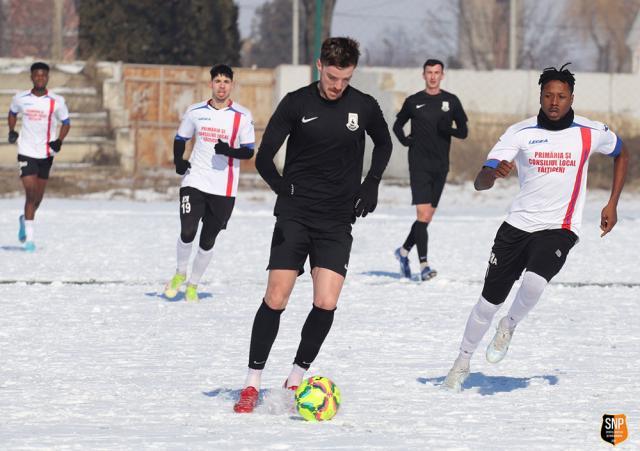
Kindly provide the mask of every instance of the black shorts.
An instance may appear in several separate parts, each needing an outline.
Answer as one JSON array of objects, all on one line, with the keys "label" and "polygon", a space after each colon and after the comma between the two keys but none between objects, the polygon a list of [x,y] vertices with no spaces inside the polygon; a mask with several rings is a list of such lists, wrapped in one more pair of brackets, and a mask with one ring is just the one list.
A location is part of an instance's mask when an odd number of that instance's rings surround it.
[{"label": "black shorts", "polygon": [[412,205],[425,204],[431,204],[434,208],[437,207],[445,185],[448,172],[425,172],[410,173],[410,182],[412,194]]},{"label": "black shorts", "polygon": [[541,276],[549,281],[558,273],[563,266],[570,250],[578,240],[577,235],[571,231],[563,229],[544,230],[532,233],[523,231],[504,222],[498,230],[490,256],[483,289],[482,296],[490,302],[496,305],[501,304],[507,297],[513,285],[525,269]]},{"label": "black shorts", "polygon": [[48,179],[53,161],[53,157],[44,158],[42,159],[30,157],[18,154],[17,158],[20,171],[20,177],[35,175],[41,179]]},{"label": "black shorts", "polygon": [[182,235],[188,235],[192,240],[196,233],[200,219],[203,223],[200,242],[203,243],[211,240],[215,240],[215,237],[220,230],[226,229],[227,223],[232,213],[235,202],[235,197],[228,197],[206,193],[192,187],[182,187],[180,190],[180,215]]},{"label": "black shorts", "polygon": [[305,261],[309,255],[311,269],[318,267],[331,270],[345,277],[347,272],[351,247],[353,239],[351,233],[351,224],[338,223],[316,227],[309,226],[295,220],[278,217],[274,229],[272,240],[268,269],[288,269],[297,270],[299,275],[303,274]]}]

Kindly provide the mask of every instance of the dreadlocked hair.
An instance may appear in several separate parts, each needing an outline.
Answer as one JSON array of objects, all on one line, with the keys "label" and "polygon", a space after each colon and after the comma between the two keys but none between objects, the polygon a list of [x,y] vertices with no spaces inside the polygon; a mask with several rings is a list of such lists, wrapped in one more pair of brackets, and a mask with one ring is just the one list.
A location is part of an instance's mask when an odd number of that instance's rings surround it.
[{"label": "dreadlocked hair", "polygon": [[559,70],[554,67],[548,67],[544,69],[539,78],[539,83],[541,91],[546,83],[553,80],[557,80],[568,84],[572,94],[574,90],[575,80],[574,74],[569,71],[566,67],[571,64],[570,62],[563,65]]}]

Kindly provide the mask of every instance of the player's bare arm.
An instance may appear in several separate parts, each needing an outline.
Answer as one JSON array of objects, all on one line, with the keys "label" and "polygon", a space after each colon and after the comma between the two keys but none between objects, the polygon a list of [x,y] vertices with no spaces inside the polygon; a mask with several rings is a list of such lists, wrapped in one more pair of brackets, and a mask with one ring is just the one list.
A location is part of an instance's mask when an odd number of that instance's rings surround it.
[{"label": "player's bare arm", "polygon": [[487,166],[484,166],[478,174],[474,182],[475,189],[479,191],[487,190],[493,187],[496,178],[506,178],[514,168],[514,163],[504,160],[503,159],[495,169]]},{"label": "player's bare arm", "polygon": [[611,231],[617,222],[617,206],[621,192],[623,188],[629,163],[629,154],[625,146],[623,145],[620,153],[614,160],[614,172],[612,189],[610,198],[607,204],[603,209],[601,213],[601,221],[600,228],[602,232],[600,237],[602,237]]}]

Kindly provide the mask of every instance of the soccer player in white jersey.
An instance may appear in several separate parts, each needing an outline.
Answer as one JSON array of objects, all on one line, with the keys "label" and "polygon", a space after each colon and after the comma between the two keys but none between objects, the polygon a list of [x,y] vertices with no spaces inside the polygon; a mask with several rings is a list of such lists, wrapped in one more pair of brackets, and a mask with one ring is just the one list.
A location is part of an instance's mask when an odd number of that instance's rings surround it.
[{"label": "soccer player in white jersey", "polygon": [[506,219],[497,232],[489,260],[482,293],[467,320],[459,355],[444,381],[444,387],[459,392],[469,372],[470,360],[479,343],[491,325],[493,317],[505,300],[513,285],[523,272],[521,285],[507,314],[499,321],[495,335],[486,350],[486,358],[491,363],[497,363],[505,357],[516,326],[537,303],[550,280],[560,271],[570,250],[578,240],[586,193],[588,161],[592,154],[599,153],[612,157],[614,169],[611,195],[601,214],[601,237],[610,232],[617,222],[617,205],[623,187],[629,160],[628,152],[622,142],[606,125],[575,115],[572,108],[575,78],[565,65],[558,70],[554,68],[545,68],[539,79],[541,108],[537,117],[532,117],[510,127],[489,153],[488,159],[475,180],[476,190],[487,190],[493,186],[496,178],[506,177],[515,166],[518,174],[520,191],[514,200]]},{"label": "soccer player in white jersey", "polygon": [[[60,151],[63,142],[70,129],[69,113],[64,98],[47,90],[49,78],[49,66],[42,62],[35,62],[30,69],[33,86],[31,90],[20,92],[13,97],[8,115],[9,143],[18,143],[18,161],[21,179],[25,192],[25,201],[24,212],[19,218],[19,240],[24,243],[24,251],[35,252],[34,233],[34,225],[35,213],[43,198],[54,156]],[[19,114],[23,117],[19,134],[16,130],[17,120]],[[58,135],[58,121],[62,124]]]},{"label": "soccer player in white jersey", "polygon": [[[183,175],[180,191],[179,208],[181,224],[181,233],[177,243],[177,266],[176,273],[166,287],[164,293],[168,299],[176,298],[181,286],[187,281],[187,269],[199,223],[203,221],[198,250],[195,256],[185,292],[185,299],[190,302],[198,302],[197,286],[212,257],[214,243],[219,232],[225,228],[233,210],[238,183],[241,159],[251,159],[254,153],[254,129],[252,116],[249,110],[231,100],[230,96],[233,88],[233,71],[228,65],[218,64],[210,70],[212,94],[211,99],[190,106],[185,113],[174,141],[174,162],[177,174]],[[189,160],[184,160],[185,142],[195,136],[195,142]]]}]

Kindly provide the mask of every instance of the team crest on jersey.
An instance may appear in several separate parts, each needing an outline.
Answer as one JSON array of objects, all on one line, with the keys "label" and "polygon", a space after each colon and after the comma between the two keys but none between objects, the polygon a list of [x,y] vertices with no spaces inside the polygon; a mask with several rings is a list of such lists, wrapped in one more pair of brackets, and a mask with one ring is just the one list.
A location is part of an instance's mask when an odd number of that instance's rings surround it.
[{"label": "team crest on jersey", "polygon": [[441,108],[443,112],[448,112],[450,110],[450,106],[448,101],[442,101],[442,105]]},{"label": "team crest on jersey", "polygon": [[350,131],[354,131],[358,129],[359,128],[358,119],[358,114],[356,113],[348,113],[348,121],[346,125],[346,126]]}]

